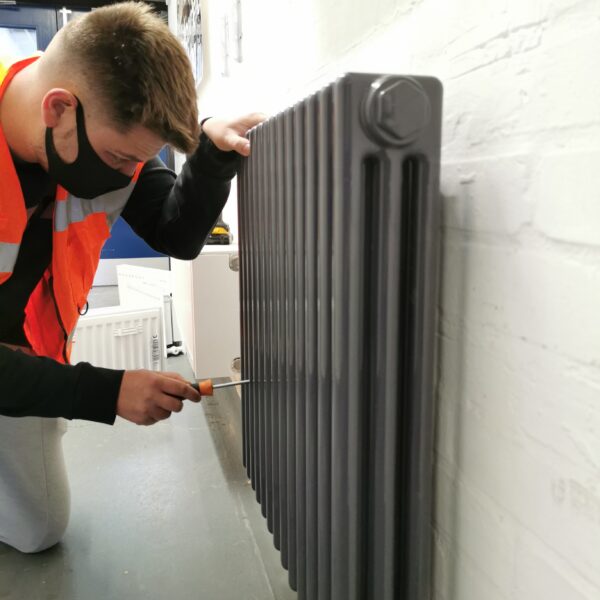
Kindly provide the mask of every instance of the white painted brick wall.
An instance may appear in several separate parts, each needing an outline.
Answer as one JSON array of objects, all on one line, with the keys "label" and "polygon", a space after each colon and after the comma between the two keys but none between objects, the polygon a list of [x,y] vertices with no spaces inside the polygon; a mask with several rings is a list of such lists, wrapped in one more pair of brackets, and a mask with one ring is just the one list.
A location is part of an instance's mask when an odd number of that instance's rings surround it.
[{"label": "white painted brick wall", "polygon": [[222,79],[221,32],[225,0],[205,0],[203,14],[207,77],[199,89],[201,115],[281,109],[345,70],[432,74],[442,79],[445,89],[442,181],[444,212],[439,338],[441,367],[436,457],[435,600],[600,600],[600,2],[596,0],[258,0],[243,3],[243,64],[231,64],[231,77]]}]

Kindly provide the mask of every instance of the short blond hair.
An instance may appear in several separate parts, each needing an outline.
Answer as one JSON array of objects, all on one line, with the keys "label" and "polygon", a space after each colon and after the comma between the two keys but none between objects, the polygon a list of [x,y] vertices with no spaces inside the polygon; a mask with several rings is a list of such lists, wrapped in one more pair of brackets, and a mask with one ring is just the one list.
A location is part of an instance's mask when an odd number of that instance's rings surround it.
[{"label": "short blond hair", "polygon": [[136,123],[145,127],[182,152],[191,153],[198,144],[199,130],[196,91],[190,62],[182,46],[163,20],[148,5],[138,2],[124,2],[99,8],[79,19],[70,22],[61,32],[62,51],[69,62],[77,67],[90,90],[106,106],[108,121],[125,131]]}]

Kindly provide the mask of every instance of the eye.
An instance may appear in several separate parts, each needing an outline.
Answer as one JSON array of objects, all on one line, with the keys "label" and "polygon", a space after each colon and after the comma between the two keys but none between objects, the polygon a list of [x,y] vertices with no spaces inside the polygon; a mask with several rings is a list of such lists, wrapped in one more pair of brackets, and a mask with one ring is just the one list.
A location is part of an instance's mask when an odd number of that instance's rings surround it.
[{"label": "eye", "polygon": [[115,168],[121,166],[125,161],[117,156],[109,152],[107,155],[109,159],[109,164]]}]

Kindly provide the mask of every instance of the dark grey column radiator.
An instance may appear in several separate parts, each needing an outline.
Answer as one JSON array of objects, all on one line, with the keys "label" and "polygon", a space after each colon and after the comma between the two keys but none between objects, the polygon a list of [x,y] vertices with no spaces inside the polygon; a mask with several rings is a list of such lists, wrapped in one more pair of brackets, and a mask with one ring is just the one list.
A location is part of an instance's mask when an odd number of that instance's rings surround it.
[{"label": "dark grey column radiator", "polygon": [[431,592],[432,431],[433,427],[434,353],[439,215],[438,190],[442,88],[436,78],[347,74],[322,90],[250,131],[252,155],[244,164],[239,179],[242,352],[243,378],[253,381],[242,390],[244,463],[294,590],[302,600],[430,600]]}]

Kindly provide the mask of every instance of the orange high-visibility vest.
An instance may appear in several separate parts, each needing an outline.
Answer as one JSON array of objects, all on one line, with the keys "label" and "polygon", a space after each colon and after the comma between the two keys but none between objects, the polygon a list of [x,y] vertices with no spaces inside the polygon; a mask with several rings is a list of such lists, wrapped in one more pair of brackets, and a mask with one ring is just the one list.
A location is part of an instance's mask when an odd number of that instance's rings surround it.
[{"label": "orange high-visibility vest", "polygon": [[[130,185],[125,188],[110,192],[90,200],[78,198],[70,194],[61,186],[57,186],[53,217],[52,258],[50,264],[28,300],[25,310],[24,332],[33,350],[37,355],[49,357],[63,363],[69,363],[71,341],[80,312],[84,307],[99,262],[102,246],[110,234],[110,229],[124,208],[134,188],[143,164],[139,163]],[[21,187],[4,133],[0,125],[0,286],[11,277],[27,222],[27,212]],[[0,62],[0,102],[9,83],[18,72],[40,57],[36,56],[15,63],[6,69]]]}]

